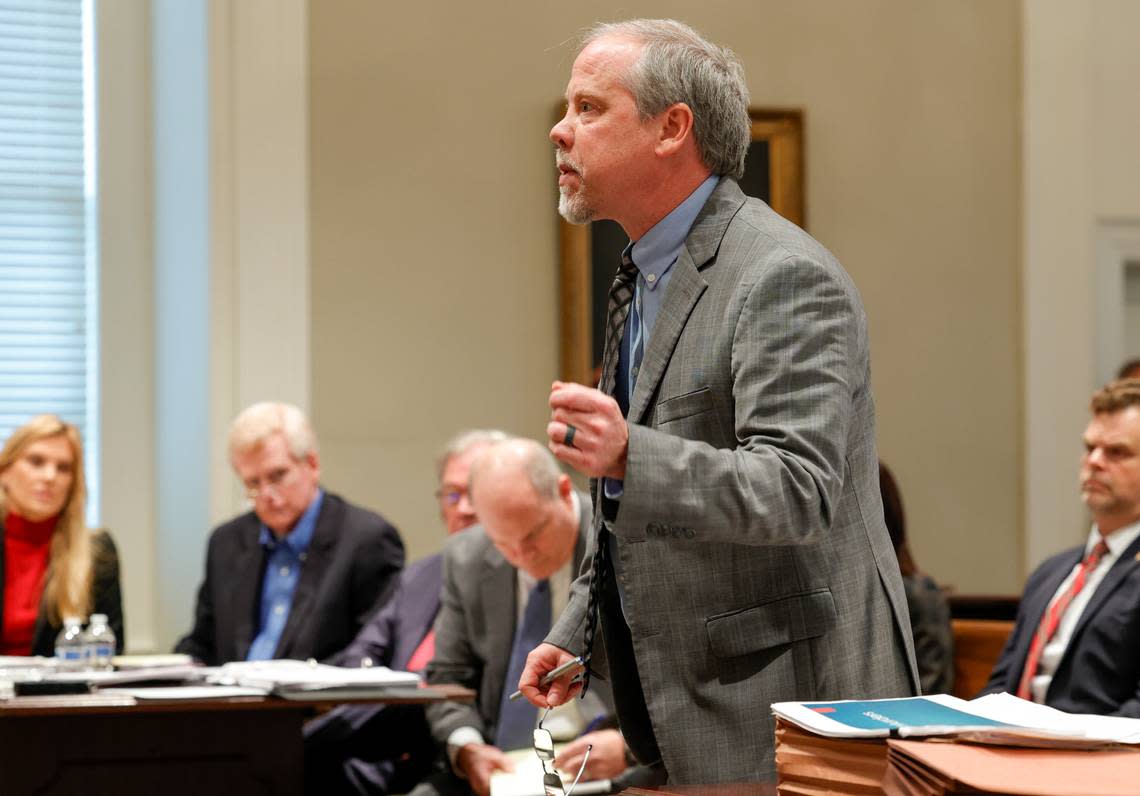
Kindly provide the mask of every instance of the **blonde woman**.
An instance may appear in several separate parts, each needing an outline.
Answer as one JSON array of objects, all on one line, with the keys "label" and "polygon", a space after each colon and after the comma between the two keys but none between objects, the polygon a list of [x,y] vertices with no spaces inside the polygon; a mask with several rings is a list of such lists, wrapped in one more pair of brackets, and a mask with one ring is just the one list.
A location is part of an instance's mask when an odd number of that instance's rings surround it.
[{"label": "blonde woman", "polygon": [[81,439],[77,428],[53,415],[39,415],[13,432],[0,451],[0,579],[0,616],[0,655],[51,655],[64,616],[88,617],[91,613],[106,613],[121,653],[124,643],[117,553],[109,535],[104,531],[91,532],[85,525],[85,485]]}]

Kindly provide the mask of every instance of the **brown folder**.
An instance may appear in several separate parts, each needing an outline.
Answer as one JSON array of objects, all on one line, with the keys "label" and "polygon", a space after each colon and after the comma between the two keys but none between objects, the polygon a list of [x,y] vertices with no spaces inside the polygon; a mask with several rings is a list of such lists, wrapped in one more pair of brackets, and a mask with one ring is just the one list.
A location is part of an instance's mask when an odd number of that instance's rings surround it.
[{"label": "brown folder", "polygon": [[883,792],[889,796],[926,796],[930,794],[993,794],[1000,796],[1137,796],[1140,792],[1140,749],[1085,751],[1013,748],[942,742],[889,740],[888,765],[883,781]]},{"label": "brown folder", "polygon": [[887,748],[884,740],[846,739],[824,737],[803,730],[791,723],[777,717],[775,758],[778,781],[778,794],[790,796],[821,796],[825,794],[842,794],[846,796],[875,796],[883,793],[881,784],[887,765]]}]

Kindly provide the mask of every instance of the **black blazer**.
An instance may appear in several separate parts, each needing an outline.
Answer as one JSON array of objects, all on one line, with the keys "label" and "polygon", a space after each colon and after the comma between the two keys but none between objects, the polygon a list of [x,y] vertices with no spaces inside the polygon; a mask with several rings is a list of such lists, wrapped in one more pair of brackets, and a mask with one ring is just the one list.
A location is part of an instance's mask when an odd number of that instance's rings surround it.
[{"label": "black blazer", "polygon": [[[1046,704],[1068,712],[1140,717],[1140,552],[1139,537],[1118,558],[1094,592],[1077,625],[1053,677],[1046,696]],[[1061,583],[1084,555],[1082,545],[1057,554],[1046,561],[1028,578],[1014,628],[982,694],[1006,691],[1016,693],[1032,639],[1049,602]]]},{"label": "black blazer", "polygon": [[[92,554],[94,570],[91,591],[91,612],[107,614],[108,624],[115,634],[117,653],[123,652],[125,642],[117,550],[108,532],[103,529],[92,533]],[[62,624],[54,624],[49,621],[46,609],[41,600],[40,608],[33,631],[31,654],[50,657],[54,655],[55,639],[61,629]],[[0,617],[3,613],[4,583],[6,572],[3,538],[4,525],[0,522]]]},{"label": "black blazer", "polygon": [[[379,515],[353,505],[330,493],[326,492],[275,657],[325,660],[348,645],[375,610],[392,594],[404,561],[404,546],[396,529]],[[252,511],[215,528],[209,540],[204,578],[198,593],[194,627],[175,647],[175,652],[186,653],[210,666],[245,659],[258,628],[258,613],[267,554],[258,542],[261,522]]]},{"label": "black blazer", "polygon": [[[422,705],[358,705],[342,705],[304,724],[306,793],[363,793],[365,781],[377,793],[400,793],[409,791],[430,772],[438,751],[427,726]],[[439,608],[442,579],[442,556],[436,553],[407,566],[392,597],[373,616],[350,645],[329,662],[342,666],[355,667],[367,656],[376,664],[403,670],[431,627]]]}]

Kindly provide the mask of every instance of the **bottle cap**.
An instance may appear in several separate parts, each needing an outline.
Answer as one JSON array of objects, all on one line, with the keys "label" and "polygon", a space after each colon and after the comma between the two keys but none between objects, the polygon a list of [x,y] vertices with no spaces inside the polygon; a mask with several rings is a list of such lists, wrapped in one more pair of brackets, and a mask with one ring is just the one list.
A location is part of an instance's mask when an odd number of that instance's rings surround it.
[{"label": "bottle cap", "polygon": [[64,616],[63,622],[65,626],[73,625],[78,625],[82,624],[82,618],[75,616]]},{"label": "bottle cap", "polygon": [[107,615],[99,613],[90,615],[90,623],[94,624],[98,623],[107,624]]}]

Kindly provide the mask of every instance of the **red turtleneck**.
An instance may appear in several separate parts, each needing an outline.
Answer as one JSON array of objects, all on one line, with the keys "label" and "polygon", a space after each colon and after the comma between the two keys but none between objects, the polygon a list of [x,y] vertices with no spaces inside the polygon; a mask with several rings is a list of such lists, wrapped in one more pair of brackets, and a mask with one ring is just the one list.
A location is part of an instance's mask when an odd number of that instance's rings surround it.
[{"label": "red turtleneck", "polygon": [[49,558],[51,539],[57,521],[54,517],[44,521],[32,522],[10,511],[4,522],[4,583],[2,633],[0,637],[0,655],[30,655],[35,624],[38,614],[44,578]]}]

